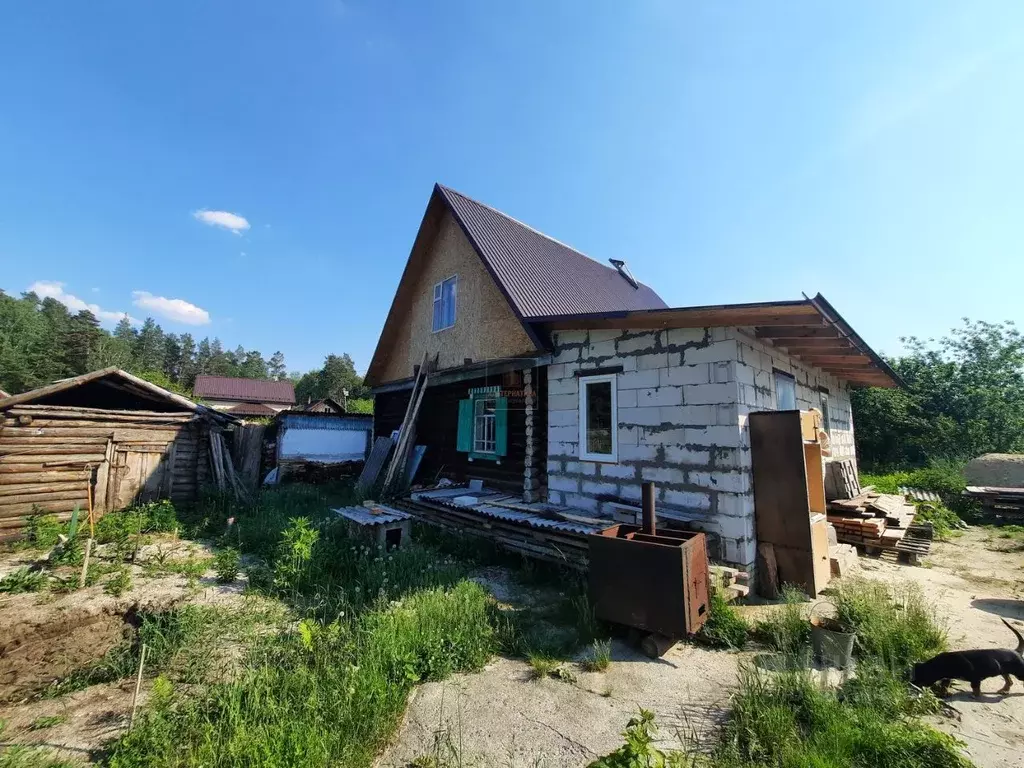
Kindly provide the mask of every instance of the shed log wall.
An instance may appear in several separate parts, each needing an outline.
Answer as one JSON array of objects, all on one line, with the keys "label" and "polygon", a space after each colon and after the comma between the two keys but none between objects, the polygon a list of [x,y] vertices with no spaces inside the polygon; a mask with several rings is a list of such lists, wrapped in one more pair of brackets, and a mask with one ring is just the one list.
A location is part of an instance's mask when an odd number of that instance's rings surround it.
[{"label": "shed log wall", "polygon": [[0,413],[0,541],[20,536],[26,517],[36,511],[56,514],[59,520],[67,520],[76,506],[87,511],[90,487],[93,491],[93,506],[99,515],[116,507],[115,496],[108,492],[114,485],[118,455],[154,453],[162,457],[156,470],[162,474],[158,486],[144,481],[147,491],[179,501],[193,501],[206,477],[208,423],[191,412],[118,411],[78,407],[41,405],[15,405]]}]

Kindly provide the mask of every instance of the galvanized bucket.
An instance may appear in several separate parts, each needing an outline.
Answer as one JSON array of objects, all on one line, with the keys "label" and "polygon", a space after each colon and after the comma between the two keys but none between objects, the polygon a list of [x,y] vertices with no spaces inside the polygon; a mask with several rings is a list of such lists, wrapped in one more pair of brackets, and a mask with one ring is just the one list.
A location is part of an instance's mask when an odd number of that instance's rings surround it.
[{"label": "galvanized bucket", "polygon": [[851,631],[836,619],[815,614],[820,605],[829,605],[826,603],[818,603],[812,609],[810,615],[812,646],[815,660],[821,664],[845,670],[851,662],[855,637],[855,633]]}]

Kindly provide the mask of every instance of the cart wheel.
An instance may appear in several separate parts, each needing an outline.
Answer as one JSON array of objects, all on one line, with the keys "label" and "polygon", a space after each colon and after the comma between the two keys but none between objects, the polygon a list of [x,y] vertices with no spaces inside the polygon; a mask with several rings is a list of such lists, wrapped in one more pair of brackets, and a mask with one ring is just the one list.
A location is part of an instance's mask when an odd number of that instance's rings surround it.
[{"label": "cart wheel", "polygon": [[640,643],[640,648],[643,653],[652,659],[656,659],[661,657],[676,644],[677,640],[657,633],[651,633],[644,636]]}]

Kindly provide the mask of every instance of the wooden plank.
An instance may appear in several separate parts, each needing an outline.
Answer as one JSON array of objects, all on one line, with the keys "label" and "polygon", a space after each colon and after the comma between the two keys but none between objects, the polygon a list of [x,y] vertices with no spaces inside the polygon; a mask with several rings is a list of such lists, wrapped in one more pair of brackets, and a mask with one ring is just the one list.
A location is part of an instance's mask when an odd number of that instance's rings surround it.
[{"label": "wooden plank", "polygon": [[[749,416],[757,540],[810,552],[811,547],[807,483],[800,416],[798,412],[757,412]],[[780,561],[780,576],[785,581]]]},{"label": "wooden plank", "polygon": [[104,458],[101,452],[79,454],[75,453],[53,454],[20,454],[0,456],[0,472],[5,466],[44,464],[51,465],[58,462],[65,463],[97,463]]},{"label": "wooden plank", "polygon": [[7,436],[5,430],[0,430],[0,448],[24,446],[62,446],[67,444],[86,445],[106,445],[107,435],[96,437],[63,437]]},{"label": "wooden plank", "polygon": [[95,442],[93,443],[66,443],[62,445],[43,445],[23,444],[14,446],[0,445],[0,460],[16,456],[48,456],[74,454],[85,454],[103,450],[104,442]]},{"label": "wooden plank", "polygon": [[12,505],[23,503],[34,503],[43,504],[50,501],[73,499],[78,499],[85,503],[87,499],[87,486],[83,486],[74,490],[47,490],[43,492],[11,496],[0,496],[0,509]]},{"label": "wooden plank", "polygon": [[70,499],[35,503],[23,503],[7,505],[0,505],[0,519],[6,519],[20,517],[33,513],[36,507],[40,507],[43,512],[54,512],[71,511],[77,506],[84,509],[87,500],[84,495],[77,500]]},{"label": "wooden plank", "polygon": [[84,491],[88,486],[88,480],[83,478],[77,480],[60,482],[15,484],[0,486],[0,498],[29,494],[78,490]]},{"label": "wooden plank", "polygon": [[53,415],[61,418],[116,419],[170,419],[186,421],[197,418],[196,414],[189,412],[166,412],[142,410],[117,410],[54,405],[39,405],[24,404],[12,406],[7,412],[16,415],[24,414],[31,415]]}]

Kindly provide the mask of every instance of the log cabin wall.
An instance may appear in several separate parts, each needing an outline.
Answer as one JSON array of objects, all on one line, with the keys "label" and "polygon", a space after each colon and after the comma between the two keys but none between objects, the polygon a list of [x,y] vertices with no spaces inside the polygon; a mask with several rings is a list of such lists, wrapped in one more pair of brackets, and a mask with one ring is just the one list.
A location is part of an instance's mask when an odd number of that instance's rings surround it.
[{"label": "log cabin wall", "polygon": [[90,486],[95,510],[99,515],[138,502],[164,497],[176,501],[193,501],[207,478],[209,426],[206,419],[191,412],[124,411],[53,405],[13,405],[0,413],[0,541],[20,537],[27,516],[36,512],[52,513],[67,521],[76,505],[84,512],[88,509]]}]

